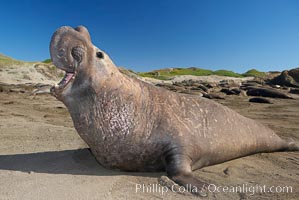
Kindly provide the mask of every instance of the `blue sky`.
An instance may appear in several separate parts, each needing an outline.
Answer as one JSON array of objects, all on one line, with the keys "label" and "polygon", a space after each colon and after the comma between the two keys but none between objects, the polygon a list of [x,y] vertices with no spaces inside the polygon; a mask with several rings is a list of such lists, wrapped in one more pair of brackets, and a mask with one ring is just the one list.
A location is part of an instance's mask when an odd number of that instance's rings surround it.
[{"label": "blue sky", "polygon": [[29,61],[37,61],[49,58],[49,42],[54,31],[61,26],[66,25],[73,26],[84,25],[89,29],[94,44],[109,54],[117,65],[132,69],[136,71],[148,71],[168,67],[188,67],[195,66],[213,70],[220,69],[226,69],[240,72],[244,72],[253,67],[264,71],[289,69],[299,66],[299,1],[283,0],[171,0],[101,0],[81,1],[75,0],[67,1],[60,0],[28,1],[2,0],[0,10],[1,27],[0,32],[0,52],[17,59]]}]

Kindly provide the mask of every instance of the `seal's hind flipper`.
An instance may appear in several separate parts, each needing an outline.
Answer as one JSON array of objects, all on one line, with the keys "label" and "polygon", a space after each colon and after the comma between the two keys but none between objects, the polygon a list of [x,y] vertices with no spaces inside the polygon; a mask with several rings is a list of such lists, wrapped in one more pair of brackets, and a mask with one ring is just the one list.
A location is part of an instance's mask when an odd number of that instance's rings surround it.
[{"label": "seal's hind flipper", "polygon": [[[168,177],[179,186],[183,186],[186,190],[187,191],[192,193],[192,194],[204,197],[208,196],[208,189],[207,191],[208,184],[195,178],[193,174],[192,173],[191,165],[191,161],[189,157],[185,155],[181,154],[177,154],[175,155],[171,155],[165,158],[166,164],[166,169]],[[169,184],[169,180],[168,183],[166,180],[166,184]],[[173,188],[176,192],[175,187],[171,187]]]},{"label": "seal's hind flipper", "polygon": [[186,191],[190,192],[195,195],[203,197],[207,197],[208,195],[208,184],[195,178],[193,174],[191,173],[189,174],[182,174],[172,177],[172,180],[178,184],[178,185],[183,186],[186,188]]},{"label": "seal's hind flipper", "polygon": [[182,187],[166,176],[161,176],[158,180],[159,184],[162,186],[164,186],[170,189],[171,191],[176,192],[180,194],[186,195],[190,194],[191,195],[193,194],[188,193],[187,191],[187,193],[180,189],[180,187]]},{"label": "seal's hind flipper", "polygon": [[295,139],[289,138],[286,140],[287,144],[286,151],[299,151],[299,143],[294,140]]}]

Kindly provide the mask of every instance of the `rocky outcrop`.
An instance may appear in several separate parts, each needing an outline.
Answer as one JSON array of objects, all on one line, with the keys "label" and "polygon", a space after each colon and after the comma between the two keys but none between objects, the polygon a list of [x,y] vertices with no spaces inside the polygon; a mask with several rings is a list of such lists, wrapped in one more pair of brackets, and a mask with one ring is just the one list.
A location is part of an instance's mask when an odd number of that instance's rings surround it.
[{"label": "rocky outcrop", "polygon": [[299,68],[297,68],[290,70],[286,70],[281,73],[281,74],[270,81],[270,83],[274,85],[278,85],[290,87],[298,87],[299,89]]},{"label": "rocky outcrop", "polygon": [[35,64],[34,67],[36,70],[38,72],[42,74],[50,80],[55,80],[59,77],[63,77],[64,73],[62,70],[58,69],[53,65],[46,64],[44,63],[37,63],[39,64]]}]

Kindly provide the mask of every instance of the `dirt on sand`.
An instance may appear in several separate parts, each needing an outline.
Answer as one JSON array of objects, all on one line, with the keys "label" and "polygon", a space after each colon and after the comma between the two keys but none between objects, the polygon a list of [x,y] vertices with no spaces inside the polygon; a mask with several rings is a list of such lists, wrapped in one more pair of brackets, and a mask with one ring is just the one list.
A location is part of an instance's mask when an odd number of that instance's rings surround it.
[{"label": "dirt on sand", "polygon": [[[30,200],[49,199],[107,199],[199,199],[186,192],[179,194],[166,189],[158,184],[158,178],[165,173],[129,173],[109,170],[104,168],[96,162],[85,143],[80,138],[73,127],[71,119],[65,106],[50,95],[46,94],[33,96],[29,91],[17,92],[7,90],[0,93],[0,199],[26,199]],[[299,195],[299,152],[277,152],[257,154],[234,160],[217,165],[203,168],[194,172],[199,178],[211,184],[208,199],[297,199]],[[217,101],[235,110],[243,115],[257,120],[267,125],[278,133],[282,138],[291,137],[299,142],[299,99],[273,99],[274,104],[258,104],[248,102],[248,97],[236,96],[230,96],[223,100]]]}]

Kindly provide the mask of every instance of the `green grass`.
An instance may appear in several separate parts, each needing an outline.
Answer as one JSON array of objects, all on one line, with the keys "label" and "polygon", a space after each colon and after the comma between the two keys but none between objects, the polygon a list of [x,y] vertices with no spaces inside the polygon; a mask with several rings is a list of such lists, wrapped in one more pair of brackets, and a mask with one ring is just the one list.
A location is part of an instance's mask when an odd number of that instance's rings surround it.
[{"label": "green grass", "polygon": [[216,75],[222,76],[235,77],[244,77],[240,74],[236,73],[232,71],[226,70],[216,70],[218,71],[214,71],[213,74]]},{"label": "green grass", "polygon": [[251,76],[256,77],[262,77],[266,76],[266,73],[265,72],[261,72],[255,69],[250,69],[252,70],[249,70],[241,75],[243,75],[245,77]]},{"label": "green grass", "polygon": [[176,68],[166,69],[156,70],[151,72],[147,72],[139,73],[137,74],[143,77],[149,77],[158,79],[163,80],[167,80],[174,76],[183,75],[205,76],[212,75],[224,76],[235,77],[244,77],[243,75],[236,73],[232,71],[224,70],[219,70],[215,71],[204,69],[192,67],[193,68]]},{"label": "green grass", "polygon": [[41,62],[45,63],[51,63],[53,61],[51,59],[47,59]]},{"label": "green grass", "polygon": [[171,79],[169,78],[173,76],[184,75],[188,75],[201,76],[205,76],[213,74],[213,71],[211,70],[202,69],[198,68],[173,68],[169,69],[164,69],[156,70],[152,72],[148,72],[140,73],[137,74],[143,77],[149,77],[158,79],[162,80],[166,80]]},{"label": "green grass", "polygon": [[167,73],[162,73],[162,75],[167,76],[185,75],[189,75],[202,76],[211,75],[212,73],[212,71],[211,70],[207,70],[198,68],[185,68],[187,69],[181,68],[176,68],[178,69],[173,69],[171,72]]}]

